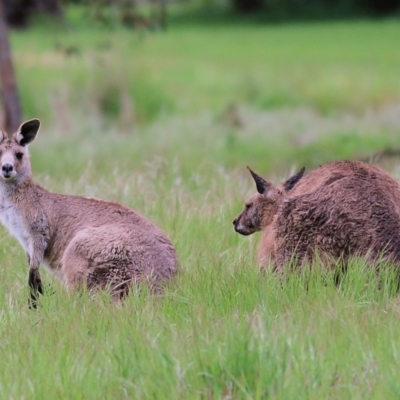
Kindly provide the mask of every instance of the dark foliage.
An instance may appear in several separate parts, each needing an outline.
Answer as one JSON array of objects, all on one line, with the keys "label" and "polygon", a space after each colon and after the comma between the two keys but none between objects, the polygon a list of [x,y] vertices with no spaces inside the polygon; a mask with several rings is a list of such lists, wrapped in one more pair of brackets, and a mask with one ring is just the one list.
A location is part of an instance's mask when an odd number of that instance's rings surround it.
[{"label": "dark foliage", "polygon": [[384,15],[400,11],[400,1],[398,0],[366,0],[365,2],[365,6],[366,6],[368,10],[379,16],[380,15]]},{"label": "dark foliage", "polygon": [[60,0],[0,0],[3,2],[6,19],[10,26],[21,28],[27,25],[31,16],[39,13],[48,14],[58,18],[62,17],[62,10]]},{"label": "dark foliage", "polygon": [[384,16],[400,12],[400,0],[285,0],[281,1],[275,0],[263,0],[263,6],[259,9],[264,11],[265,16],[270,19],[286,20],[287,19],[318,18],[353,17],[362,16]]},{"label": "dark foliage", "polygon": [[249,13],[261,11],[263,8],[263,0],[233,0],[233,6],[235,10],[241,13]]}]

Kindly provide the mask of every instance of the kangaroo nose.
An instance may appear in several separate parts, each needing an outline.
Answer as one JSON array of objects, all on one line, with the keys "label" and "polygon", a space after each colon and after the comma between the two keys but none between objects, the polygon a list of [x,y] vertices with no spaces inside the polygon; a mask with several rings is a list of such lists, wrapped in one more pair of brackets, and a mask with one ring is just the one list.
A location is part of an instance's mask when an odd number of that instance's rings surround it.
[{"label": "kangaroo nose", "polygon": [[236,225],[237,219],[237,218],[233,220],[233,225]]},{"label": "kangaroo nose", "polygon": [[13,166],[9,163],[7,163],[2,166],[2,171],[5,173],[9,173],[13,171]]}]

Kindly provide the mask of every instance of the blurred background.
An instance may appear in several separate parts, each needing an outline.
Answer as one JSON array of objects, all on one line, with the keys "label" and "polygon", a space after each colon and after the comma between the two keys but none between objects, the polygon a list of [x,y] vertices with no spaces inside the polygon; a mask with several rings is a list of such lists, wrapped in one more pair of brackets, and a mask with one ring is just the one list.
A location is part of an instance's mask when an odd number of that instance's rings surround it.
[{"label": "blurred background", "polygon": [[[138,167],[159,157],[178,162],[184,176],[206,162],[225,168],[243,168],[248,163],[262,172],[281,171],[283,175],[293,168],[304,165],[312,167],[332,159],[350,158],[374,161],[397,160],[400,145],[400,0],[170,0],[2,0],[0,19],[2,97],[1,122],[9,130],[15,130],[22,120],[36,117],[42,121],[42,135],[55,142],[57,158],[53,168],[64,168],[62,153],[67,152],[83,167],[88,160],[101,166],[111,145],[123,160],[128,157],[136,160],[131,166]],[[42,155],[43,169],[48,168],[49,157]],[[39,172],[42,164],[37,160]]]}]

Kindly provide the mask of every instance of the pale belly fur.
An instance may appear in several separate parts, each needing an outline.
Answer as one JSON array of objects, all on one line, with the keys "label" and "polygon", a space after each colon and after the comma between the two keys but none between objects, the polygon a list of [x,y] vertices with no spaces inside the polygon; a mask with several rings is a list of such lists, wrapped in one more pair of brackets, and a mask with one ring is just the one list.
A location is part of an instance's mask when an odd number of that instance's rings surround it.
[{"label": "pale belly fur", "polygon": [[0,206],[0,219],[3,224],[9,231],[19,242],[25,251],[26,253],[30,254],[29,235],[27,230],[24,225],[20,216],[17,212],[12,206],[3,205]]}]

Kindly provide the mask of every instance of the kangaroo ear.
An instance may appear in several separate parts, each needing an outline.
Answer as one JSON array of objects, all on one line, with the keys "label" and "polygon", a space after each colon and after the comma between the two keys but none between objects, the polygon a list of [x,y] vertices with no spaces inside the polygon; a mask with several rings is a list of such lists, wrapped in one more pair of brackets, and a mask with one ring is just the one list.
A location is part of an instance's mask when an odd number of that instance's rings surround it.
[{"label": "kangaroo ear", "polygon": [[303,176],[305,171],[305,167],[303,167],[300,171],[285,181],[283,185],[285,191],[290,191]]},{"label": "kangaroo ear", "polygon": [[25,146],[32,142],[35,138],[39,130],[40,125],[40,121],[37,119],[33,119],[21,124],[21,125],[18,130],[16,135],[16,139],[18,143],[22,146]]},{"label": "kangaroo ear", "polygon": [[247,167],[253,178],[256,184],[256,186],[258,193],[263,194],[267,192],[267,190],[271,188],[272,186],[271,184],[258,175],[248,167]]}]

